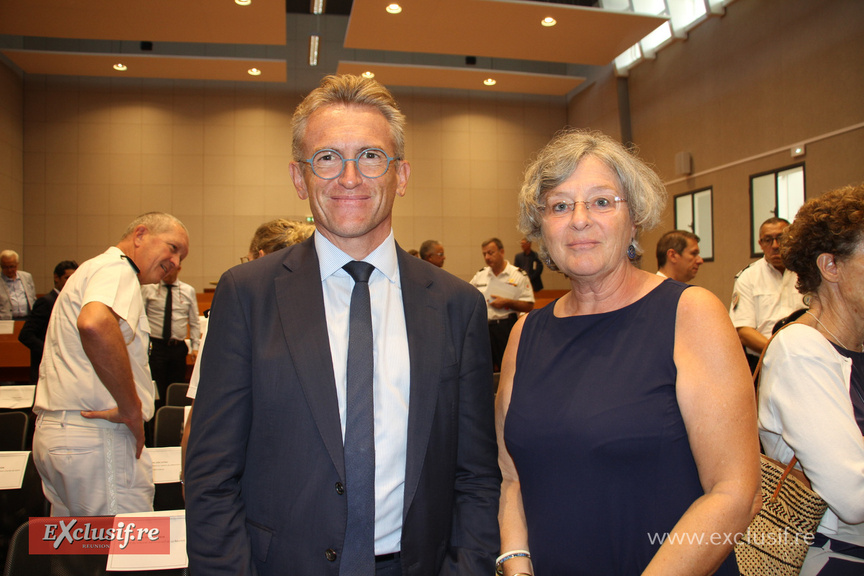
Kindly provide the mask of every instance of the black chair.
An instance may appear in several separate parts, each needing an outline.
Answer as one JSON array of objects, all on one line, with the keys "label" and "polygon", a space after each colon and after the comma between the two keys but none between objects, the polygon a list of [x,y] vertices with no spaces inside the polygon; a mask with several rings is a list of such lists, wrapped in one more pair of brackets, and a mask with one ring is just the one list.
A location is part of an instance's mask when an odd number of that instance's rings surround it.
[{"label": "black chair", "polygon": [[154,429],[154,447],[180,446],[184,421],[185,408],[182,406],[163,406],[156,411]]},{"label": "black chair", "polygon": [[[180,446],[181,442],[185,410],[184,406],[163,406],[157,410],[155,418],[154,447],[161,447]],[[181,483],[155,484],[154,510],[177,510],[185,507]]]},{"label": "black chair", "polygon": [[191,405],[193,399],[186,397],[189,385],[188,383],[173,383],[168,386],[166,393],[165,406],[182,406]]},{"label": "black chair", "polygon": [[9,411],[7,412],[0,412],[0,451],[21,451],[26,450],[27,438],[27,434],[29,426],[29,417],[27,413],[19,411]]},{"label": "black chair", "polygon": [[[11,540],[17,528],[30,517],[48,516],[50,512],[50,505],[44,495],[40,478],[31,454],[29,454],[21,487],[17,489],[0,490],[0,563],[2,563]],[[35,576],[39,572],[33,572],[30,576]],[[25,539],[25,553],[26,551],[26,537]]]}]

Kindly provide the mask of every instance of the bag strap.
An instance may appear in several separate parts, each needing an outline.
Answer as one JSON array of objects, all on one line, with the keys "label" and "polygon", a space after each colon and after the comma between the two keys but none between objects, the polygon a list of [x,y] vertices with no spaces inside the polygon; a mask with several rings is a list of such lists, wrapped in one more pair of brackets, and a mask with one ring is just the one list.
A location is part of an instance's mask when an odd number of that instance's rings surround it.
[{"label": "bag strap", "polygon": [[[753,374],[754,385],[758,403],[758,394],[761,378],[761,369],[763,365],[763,361],[769,345],[777,335],[784,329],[799,322],[791,322],[784,325],[772,334],[762,351],[760,355],[759,360]],[[780,478],[771,499],[776,500],[784,482],[789,475],[793,470],[798,460],[793,451],[793,455]],[[800,481],[805,484],[807,488],[812,490],[810,482],[802,471],[795,471],[794,476]]]}]

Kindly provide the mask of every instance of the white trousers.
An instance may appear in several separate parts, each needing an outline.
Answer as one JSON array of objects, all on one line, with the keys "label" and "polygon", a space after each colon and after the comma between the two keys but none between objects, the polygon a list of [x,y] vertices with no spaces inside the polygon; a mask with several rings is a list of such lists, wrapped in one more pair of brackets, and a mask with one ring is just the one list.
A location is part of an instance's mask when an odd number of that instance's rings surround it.
[{"label": "white trousers", "polygon": [[42,479],[44,493],[52,506],[51,516],[92,516],[149,511],[153,510],[154,488],[151,459],[145,447],[139,460],[135,458],[136,446],[134,436],[126,426],[101,419],[84,419],[77,410],[46,412],[40,414],[37,420],[33,443],[33,459]]}]

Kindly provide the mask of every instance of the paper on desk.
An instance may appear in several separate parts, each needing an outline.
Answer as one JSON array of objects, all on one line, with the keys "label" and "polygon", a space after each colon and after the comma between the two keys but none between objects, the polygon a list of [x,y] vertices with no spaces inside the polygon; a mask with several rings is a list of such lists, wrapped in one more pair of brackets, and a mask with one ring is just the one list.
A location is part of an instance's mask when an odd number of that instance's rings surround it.
[{"label": "paper on desk", "polygon": [[16,409],[25,408],[29,408],[33,406],[35,395],[35,385],[11,385],[9,386],[0,386],[0,408]]},{"label": "paper on desk", "polygon": [[21,489],[29,454],[29,451],[7,451],[5,452],[0,452],[0,489]]},{"label": "paper on desk", "polygon": [[156,570],[184,568],[188,566],[188,558],[186,552],[186,533],[185,510],[151,512],[120,514],[115,516],[115,524],[124,518],[148,516],[153,517],[170,517],[170,554],[114,554],[109,552],[106,571],[133,571]]},{"label": "paper on desk", "polygon": [[181,463],[181,448],[177,446],[170,447],[147,448],[152,461],[153,477],[154,483],[158,484],[171,483],[176,483],[180,481]]},{"label": "paper on desk", "polygon": [[10,334],[10,335],[14,333],[14,320],[0,320],[0,334]]}]

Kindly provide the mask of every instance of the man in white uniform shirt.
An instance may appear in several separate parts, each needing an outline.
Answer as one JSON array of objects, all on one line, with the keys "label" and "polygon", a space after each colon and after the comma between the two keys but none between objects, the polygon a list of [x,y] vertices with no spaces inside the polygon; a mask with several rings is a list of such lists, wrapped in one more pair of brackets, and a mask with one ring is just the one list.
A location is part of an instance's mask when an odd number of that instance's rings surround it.
[{"label": "man in white uniform shirt", "polygon": [[[167,388],[172,382],[186,382],[187,354],[198,355],[200,336],[199,316],[195,289],[190,285],[177,279],[182,267],[177,267],[165,276],[160,283],[141,286],[141,292],[151,330],[150,365],[152,377],[157,385],[160,397],[156,404],[157,408],[165,403]],[[165,322],[169,290],[171,294],[170,322]],[[189,347],[186,342],[187,331],[189,336]]]},{"label": "man in white uniform shirt", "polygon": [[758,358],[770,337],[775,323],[797,310],[805,308],[803,298],[796,288],[797,275],[785,268],[780,253],[779,242],[785,228],[789,226],[789,222],[781,218],[770,218],[760,226],[759,243],[764,253],[764,258],[752,263],[738,274],[735,281],[730,312],[730,316],[748,356],[751,370],[755,368]]},{"label": "man in white uniform shirt", "polygon": [[54,516],[92,516],[151,510],[154,491],[151,460],[144,449],[144,422],[154,415],[154,389],[148,364],[149,327],[140,292],[140,283],[154,283],[178,266],[188,251],[188,234],[182,223],[170,214],[148,213],[132,221],[118,244],[81,265],[58,296],[48,328],[34,406],[38,415],[32,453]]},{"label": "man in white uniform shirt", "polygon": [[529,277],[526,272],[509,263],[504,257],[503,243],[497,238],[492,238],[482,243],[483,256],[487,266],[478,271],[470,282],[483,293],[487,306],[487,314],[494,370],[499,371],[509,335],[520,313],[527,313],[533,309],[535,300]]}]

